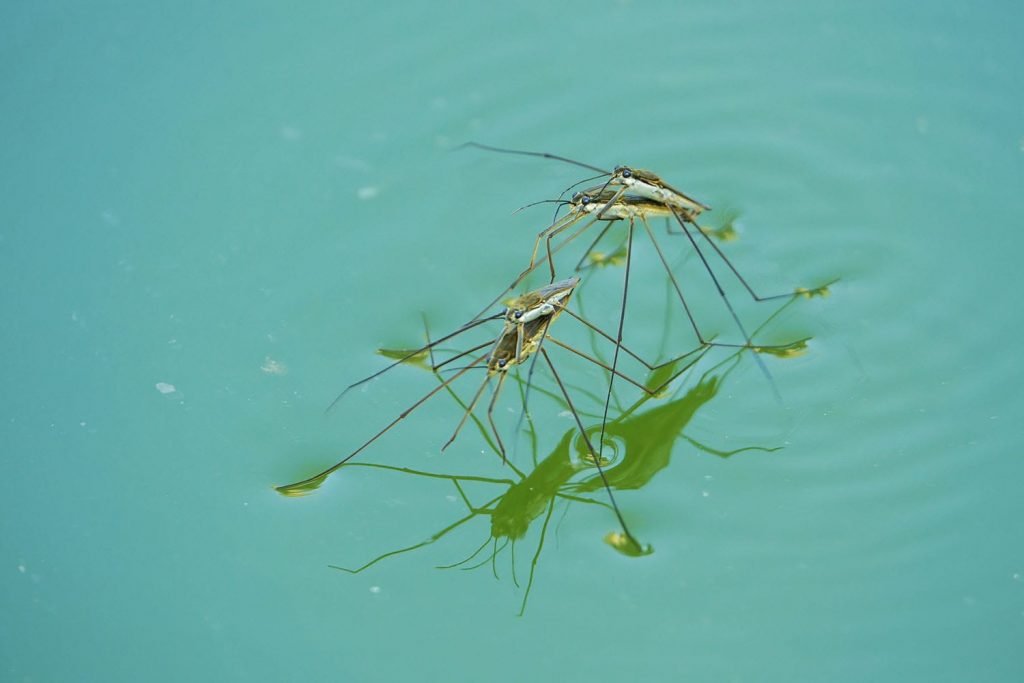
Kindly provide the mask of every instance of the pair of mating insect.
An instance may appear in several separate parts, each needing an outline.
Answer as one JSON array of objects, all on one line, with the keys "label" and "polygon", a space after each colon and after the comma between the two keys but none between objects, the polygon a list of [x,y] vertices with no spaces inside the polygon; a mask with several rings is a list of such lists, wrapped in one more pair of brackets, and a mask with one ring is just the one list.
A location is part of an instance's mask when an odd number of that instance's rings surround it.
[{"label": "pair of mating insect", "polygon": [[[670,186],[654,173],[624,166],[607,171],[551,154],[509,150],[468,143],[472,146],[491,151],[538,156],[572,163],[601,173],[587,180],[605,179],[600,184],[578,191],[565,201],[564,195],[587,179],[570,187],[555,202],[569,211],[537,234],[527,267],[485,309],[465,325],[414,350],[400,355],[393,363],[346,388],[332,404],[332,408],[346,393],[394,368],[434,349],[488,322],[502,321],[498,335],[430,366],[437,373],[452,362],[468,359],[468,364],[454,372],[338,462],[312,477],[277,488],[286,495],[302,494],[316,488],[331,474],[337,471],[434,396],[446,390],[471,369],[486,368],[487,376],[466,406],[461,419],[442,450],[452,443],[474,412],[493,376],[498,378],[487,408],[487,422],[503,462],[506,458],[505,447],[493,415],[504,382],[512,369],[542,357],[575,421],[582,441],[604,484],[624,536],[632,546],[640,547],[629,531],[605,476],[602,452],[614,381],[618,378],[635,386],[649,396],[655,396],[681,375],[712,346],[789,352],[801,346],[802,341],[780,346],[755,346],[735,311],[700,245],[704,240],[757,302],[811,293],[805,289],[774,296],[759,296],[696,220],[709,207]],[[697,346],[665,363],[649,363],[622,343],[633,248],[633,236],[637,221],[647,233],[697,341]],[[613,223],[626,221],[625,260],[622,300],[616,335],[608,334],[567,306],[581,279],[577,276],[559,280],[555,265],[555,255],[597,224],[605,224],[576,265],[579,270]],[[649,218],[664,217],[677,224],[698,257],[742,335],[743,344],[718,343],[701,331],[691,306],[649,224]],[[566,386],[544,343],[557,346],[603,368],[608,378],[599,438],[595,447]],[[550,327],[563,312],[614,346],[611,363],[606,363],[550,335]],[[508,300],[500,314],[486,314],[546,262],[550,276],[550,284]],[[620,352],[632,357],[658,379],[657,387],[638,381],[619,369]],[[535,364],[531,365],[523,398],[523,414]],[[656,372],[669,369],[667,378]],[[767,376],[763,361],[757,361]]]}]

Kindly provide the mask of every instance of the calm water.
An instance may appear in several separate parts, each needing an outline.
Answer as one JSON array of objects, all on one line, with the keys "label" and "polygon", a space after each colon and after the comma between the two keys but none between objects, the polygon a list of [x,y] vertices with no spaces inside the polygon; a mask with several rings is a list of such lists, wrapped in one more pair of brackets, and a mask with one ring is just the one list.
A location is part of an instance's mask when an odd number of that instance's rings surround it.
[{"label": "calm water", "polygon": [[[4,354],[0,662],[3,680],[500,680],[947,681],[1015,681],[1024,676],[1024,540],[1021,528],[1020,255],[1024,214],[1024,54],[1020,3],[715,3],[616,3],[443,9],[308,2],[302,11],[234,2],[188,9],[135,3],[9,3],[0,11],[2,172],[0,247]],[[660,456],[665,465],[617,497],[634,531],[655,553],[634,559],[601,541],[618,523],[604,506],[556,504],[523,618],[517,617],[545,509],[516,548],[514,583],[510,548],[476,571],[434,569],[466,558],[490,536],[482,514],[433,543],[351,575],[336,570],[424,540],[467,514],[451,482],[367,467],[343,470],[312,496],[288,499],[272,489],[334,463],[433,385],[429,373],[405,367],[322,413],[343,386],[383,366],[374,349],[419,345],[424,312],[435,335],[466,321],[521,269],[549,208],[511,215],[516,206],[555,195],[587,172],[555,162],[451,149],[467,140],[560,153],[606,167],[625,162],[652,169],[714,207],[709,225],[734,217],[740,238],[722,248],[763,292],[839,279],[828,298],[797,302],[763,331],[774,340],[813,337],[800,358],[764,357],[782,402],[748,356],[697,397],[698,373],[651,407],[678,401],[681,425],[609,429],[638,468]],[[460,410],[441,397],[391,431],[360,461],[511,480],[473,424],[441,455]],[[684,331],[649,247],[639,245],[627,325],[630,342],[653,353]],[[538,444],[516,438],[512,463],[525,471],[556,450],[572,425],[555,400],[536,393]],[[614,327],[620,267],[596,270],[578,302],[605,327]],[[735,334],[710,291],[698,304],[714,333]],[[599,372],[565,361],[575,392],[602,386]],[[774,308],[730,290],[744,320],[759,321]],[[478,481],[464,491],[480,507],[510,485]],[[515,384],[495,413],[506,439],[514,429]],[[711,452],[758,446],[724,460]],[[542,367],[537,387],[555,388]]]}]

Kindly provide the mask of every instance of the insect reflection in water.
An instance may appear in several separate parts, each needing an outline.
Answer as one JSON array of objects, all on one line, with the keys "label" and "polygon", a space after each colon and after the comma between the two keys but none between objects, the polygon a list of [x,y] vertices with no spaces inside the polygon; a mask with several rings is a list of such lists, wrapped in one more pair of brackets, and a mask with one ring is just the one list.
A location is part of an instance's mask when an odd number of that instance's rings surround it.
[{"label": "insect reflection in water", "polygon": [[[682,437],[699,450],[723,458],[747,450],[771,451],[776,449],[756,446],[727,451],[717,450],[691,439],[683,432],[696,412],[717,396],[726,379],[749,350],[737,349],[702,373],[691,387],[679,386],[669,398],[660,392],[680,377],[687,377],[712,349],[704,346],[695,354],[652,367],[645,385],[659,390],[645,392],[632,404],[622,408],[613,420],[598,423],[582,432],[577,429],[567,430],[547,457],[537,460],[535,434],[531,433],[534,450],[534,468],[525,472],[513,460],[507,464],[514,476],[501,478],[467,474],[449,474],[376,463],[352,463],[345,466],[381,469],[415,477],[448,481],[454,486],[467,513],[419,542],[380,554],[361,566],[352,568],[332,565],[335,569],[358,574],[386,559],[419,550],[480,519],[489,518],[489,535],[468,557],[440,568],[476,569],[489,564],[496,578],[498,574],[497,558],[507,547],[511,558],[513,584],[519,587],[515,556],[516,544],[524,541],[539,519],[541,528],[534,530],[535,542],[519,613],[524,613],[556,506],[576,503],[618,511],[614,504],[591,496],[600,490],[633,490],[641,488],[668,466],[678,438]],[[606,535],[605,542],[626,556],[642,556],[654,551],[627,532],[614,531]],[[540,387],[536,389],[573,412],[578,424],[583,419],[601,420],[601,415],[584,414],[571,406],[568,397]],[[601,432],[614,457],[599,464],[593,457],[593,444]],[[807,338],[786,346],[773,347],[773,354],[786,358],[801,354]],[[759,332],[795,301],[791,298],[755,331]],[[475,424],[485,440],[490,441],[490,433],[474,415]],[[487,501],[474,503],[472,493],[482,492]],[[486,487],[499,487],[501,491],[493,495],[486,493]],[[591,396],[593,404],[601,405],[604,397]]]},{"label": "insect reflection in water", "polygon": [[[345,466],[381,469],[412,476],[450,481],[467,510],[466,514],[417,543],[386,552],[358,567],[331,566],[348,573],[360,573],[386,559],[421,549],[438,541],[475,520],[489,518],[488,537],[467,558],[438,568],[471,570],[490,565],[496,579],[499,575],[497,559],[507,547],[511,556],[511,573],[514,585],[523,589],[519,615],[525,612],[539,562],[557,505],[575,503],[607,508],[612,505],[589,495],[606,487],[617,490],[640,489],[668,466],[678,437],[682,436],[700,450],[723,458],[747,450],[771,451],[776,449],[753,446],[730,451],[715,450],[686,437],[683,431],[697,411],[716,396],[726,378],[741,359],[738,352],[708,370],[688,390],[678,389],[675,396],[651,406],[654,395],[645,394],[604,427],[605,438],[622,456],[601,474],[593,474],[596,463],[590,454],[599,424],[588,429],[589,439],[583,439],[577,429],[567,430],[552,451],[527,473],[509,462],[514,478],[500,478],[432,472],[411,468],[372,463],[352,463]],[[516,568],[515,549],[539,519],[540,523],[525,584],[521,587]],[[607,534],[604,541],[624,555],[639,556],[653,552],[652,547],[639,544],[632,535],[615,531]],[[482,503],[474,503],[467,488],[487,486],[501,487],[502,491]],[[696,365],[699,357],[678,366],[666,366],[651,374],[666,373],[677,376]],[[482,425],[478,424],[481,433],[488,437]]]}]

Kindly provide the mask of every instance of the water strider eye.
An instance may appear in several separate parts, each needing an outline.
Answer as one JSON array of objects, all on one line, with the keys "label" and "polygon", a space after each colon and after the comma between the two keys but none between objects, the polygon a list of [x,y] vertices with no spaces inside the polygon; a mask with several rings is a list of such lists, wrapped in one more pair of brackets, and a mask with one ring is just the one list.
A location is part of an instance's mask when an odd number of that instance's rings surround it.
[{"label": "water strider eye", "polygon": [[622,167],[621,170],[621,176],[624,178],[628,178],[632,177],[633,173],[632,173],[631,169],[630,169],[626,167]]},{"label": "water strider eye", "polygon": [[515,319],[519,319],[523,316],[523,311],[521,310],[517,310],[513,312],[513,316]]},{"label": "water strider eye", "polygon": [[503,358],[498,360],[498,367],[503,368],[507,365],[508,361],[508,360]]}]

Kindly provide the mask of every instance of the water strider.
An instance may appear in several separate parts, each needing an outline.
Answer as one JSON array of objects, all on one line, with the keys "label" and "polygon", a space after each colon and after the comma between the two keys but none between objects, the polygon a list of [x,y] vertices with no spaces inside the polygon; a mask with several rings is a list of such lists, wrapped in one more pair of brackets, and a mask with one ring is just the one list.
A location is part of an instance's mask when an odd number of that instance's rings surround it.
[{"label": "water strider", "polygon": [[436,347],[440,343],[448,341],[489,320],[503,319],[505,324],[495,340],[482,343],[459,353],[432,368],[436,371],[451,362],[468,357],[487,347],[488,351],[473,358],[469,364],[459,369],[450,377],[409,406],[383,428],[338,462],[317,474],[297,482],[276,487],[283,495],[301,495],[319,487],[328,476],[364,450],[419,407],[472,369],[486,368],[486,376],[445,448],[453,442],[492,377],[498,374],[498,384],[491,399],[487,415],[496,439],[501,443],[493,419],[493,410],[508,371],[523,362],[539,349],[549,325],[563,310],[580,278],[573,277],[524,294],[510,301],[503,313],[462,327],[408,354],[379,371],[348,386],[332,403],[328,411],[350,390],[378,376],[400,364]]},{"label": "water strider", "polygon": [[[723,298],[726,294],[687,225],[696,228],[754,300],[759,302],[782,299],[797,293],[805,294],[817,292],[824,288],[811,289],[797,288],[792,291],[771,295],[762,295],[756,292],[725,254],[711,238],[710,231],[701,228],[696,222],[698,215],[712,208],[670,185],[654,172],[623,165],[617,166],[611,171],[565,157],[548,153],[501,148],[468,141],[460,147],[473,147],[493,152],[531,156],[556,160],[599,172],[595,178],[608,177],[603,184],[578,192],[568,204],[573,208],[590,207],[582,212],[571,211],[566,219],[556,221],[538,235],[530,265],[508,288],[513,289],[531,272],[545,260],[536,261],[536,253],[541,239],[549,240],[583,217],[577,213],[593,215],[598,219],[617,220],[631,218],[661,216],[674,219],[688,238]],[[548,262],[554,250],[548,245]],[[555,276],[553,264],[549,264],[553,280]],[[589,222],[580,232],[590,227]],[[589,206],[596,202],[598,206]]]},{"label": "water strider", "polygon": [[[632,245],[635,223],[639,219],[653,246],[699,343],[707,345],[710,341],[700,328],[680,284],[648,222],[648,217],[663,216],[675,219],[699,258],[726,309],[742,335],[746,347],[757,348],[688,225],[692,224],[725,263],[755,300],[760,302],[824,292],[825,287],[817,290],[796,289],[792,292],[769,296],[758,295],[708,234],[696,224],[696,218],[710,207],[675,189],[653,172],[621,165],[609,171],[564,157],[547,153],[499,148],[471,142],[464,145],[491,151],[554,159],[599,172],[606,179],[603,184],[576,193],[569,202],[570,209],[564,218],[557,220],[537,235],[530,262],[509,288],[514,288],[544,261],[548,263],[552,281],[556,276],[553,255],[600,220],[611,221],[628,220],[622,294],[616,347],[611,366],[613,372],[609,383],[614,381],[627,307],[632,256]],[[755,353],[755,360],[770,384],[777,401],[781,403],[781,397],[763,360]],[[591,217],[553,249],[551,241],[585,217]],[[541,240],[545,243],[546,257],[540,261],[536,259]],[[603,230],[577,264],[577,269],[603,235]]]}]

